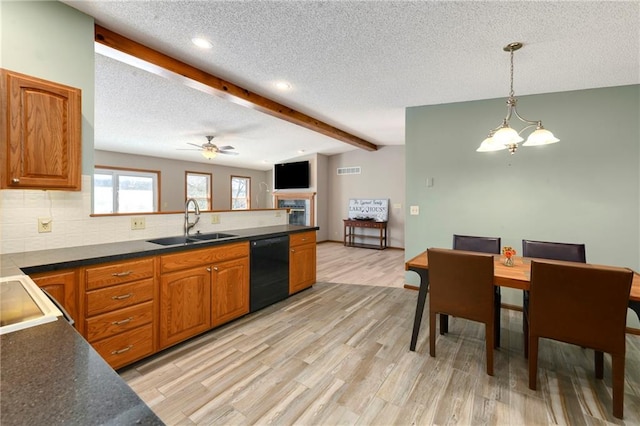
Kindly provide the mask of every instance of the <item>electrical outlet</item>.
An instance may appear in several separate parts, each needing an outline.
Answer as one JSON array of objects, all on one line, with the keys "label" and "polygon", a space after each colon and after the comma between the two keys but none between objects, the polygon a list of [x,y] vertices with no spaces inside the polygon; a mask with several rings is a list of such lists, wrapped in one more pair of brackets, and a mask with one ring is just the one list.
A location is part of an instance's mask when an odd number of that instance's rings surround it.
[{"label": "electrical outlet", "polygon": [[419,215],[419,206],[410,206],[410,215]]},{"label": "electrical outlet", "polygon": [[145,229],[146,225],[144,217],[132,217],[131,220],[131,230],[140,230]]},{"label": "electrical outlet", "polygon": [[48,217],[44,217],[46,218],[38,218],[38,232],[41,233],[47,233],[52,232],[52,219]]},{"label": "electrical outlet", "polygon": [[280,217],[282,216],[282,212],[279,210],[278,209],[275,213],[275,217]]},{"label": "electrical outlet", "polygon": [[219,224],[220,222],[220,218],[219,214],[212,214],[211,217],[211,223],[214,224]]}]

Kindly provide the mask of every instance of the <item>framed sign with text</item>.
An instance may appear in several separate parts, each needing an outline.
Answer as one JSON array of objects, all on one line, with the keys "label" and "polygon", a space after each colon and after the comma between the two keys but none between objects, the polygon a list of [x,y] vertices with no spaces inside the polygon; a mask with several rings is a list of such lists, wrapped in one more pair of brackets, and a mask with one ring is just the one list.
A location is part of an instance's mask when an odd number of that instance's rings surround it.
[{"label": "framed sign with text", "polygon": [[388,219],[389,199],[350,199],[349,204],[348,219],[365,220],[373,220],[381,222],[386,222]]}]

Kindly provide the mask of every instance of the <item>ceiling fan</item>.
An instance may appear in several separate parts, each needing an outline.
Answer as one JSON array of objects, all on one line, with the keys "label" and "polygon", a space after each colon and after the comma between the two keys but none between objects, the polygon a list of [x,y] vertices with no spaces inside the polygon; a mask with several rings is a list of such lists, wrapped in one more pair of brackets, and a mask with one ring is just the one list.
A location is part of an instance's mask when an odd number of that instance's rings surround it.
[{"label": "ceiling fan", "polygon": [[[210,135],[206,136],[207,142],[201,145],[199,145],[192,143],[186,143],[190,145],[197,147],[199,151],[201,151],[203,156],[208,159],[214,159],[218,154],[233,155],[238,155],[238,152],[229,151],[235,149],[233,146],[228,145],[219,147],[211,142],[215,137]],[[196,149],[191,148],[190,148],[184,150],[188,150],[197,150]]]}]

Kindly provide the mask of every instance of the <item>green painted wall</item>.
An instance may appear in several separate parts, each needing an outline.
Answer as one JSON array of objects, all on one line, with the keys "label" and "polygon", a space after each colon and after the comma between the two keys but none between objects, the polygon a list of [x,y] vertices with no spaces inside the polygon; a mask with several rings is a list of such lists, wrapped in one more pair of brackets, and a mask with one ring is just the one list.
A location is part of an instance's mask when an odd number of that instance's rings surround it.
[{"label": "green painted wall", "polygon": [[56,1],[1,1],[0,6],[0,66],[10,70],[79,88],[82,90],[82,104],[83,174],[93,174],[94,111],[94,19],[70,7]]},{"label": "green painted wall", "polygon": [[[429,247],[451,247],[453,233],[502,237],[502,245],[510,245],[521,252],[521,239],[530,239],[587,243],[587,262],[625,266],[640,270],[640,85],[617,87],[519,97],[519,112],[526,118],[539,120],[560,139],[560,143],[542,147],[522,147],[512,156],[506,152],[480,153],[474,152],[490,129],[498,125],[506,112],[505,99],[499,99],[407,108],[406,115],[406,204],[420,206],[419,216],[406,215],[405,231],[406,257],[410,258]],[[504,303],[521,304],[521,292],[511,291],[504,296]],[[417,275],[407,272],[407,282],[418,283]],[[426,179],[433,178],[433,187],[427,187]],[[639,324],[634,315],[629,325]]]}]

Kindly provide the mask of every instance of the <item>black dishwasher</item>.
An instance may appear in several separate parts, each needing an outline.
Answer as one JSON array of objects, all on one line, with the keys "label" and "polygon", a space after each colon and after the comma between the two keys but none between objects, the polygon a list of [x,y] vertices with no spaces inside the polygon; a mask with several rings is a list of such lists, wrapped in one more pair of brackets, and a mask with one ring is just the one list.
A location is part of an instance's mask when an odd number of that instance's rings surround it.
[{"label": "black dishwasher", "polygon": [[250,311],[253,312],[288,297],[289,293],[289,235],[256,240],[252,240],[250,244],[251,249],[250,256]]}]

